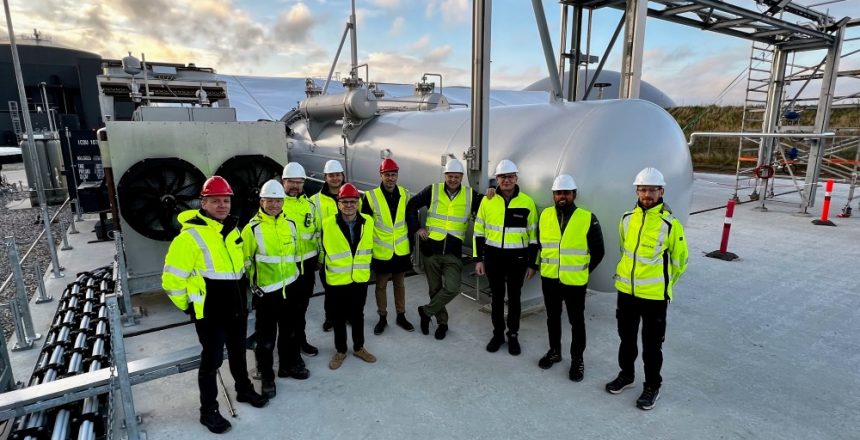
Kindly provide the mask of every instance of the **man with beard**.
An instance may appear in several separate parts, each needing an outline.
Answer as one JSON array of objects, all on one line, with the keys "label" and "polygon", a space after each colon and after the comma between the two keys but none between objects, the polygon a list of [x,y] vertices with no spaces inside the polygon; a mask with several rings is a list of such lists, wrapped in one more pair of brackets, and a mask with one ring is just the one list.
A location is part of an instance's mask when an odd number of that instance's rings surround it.
[{"label": "man with beard", "polygon": [[[329,160],[325,163],[323,173],[325,182],[319,192],[312,196],[310,200],[316,206],[320,221],[320,226],[326,218],[336,215],[338,211],[337,202],[337,197],[340,187],[345,183],[345,174],[344,169],[340,162],[336,160]],[[330,319],[329,306],[329,298],[327,295],[324,300],[325,319],[323,325],[323,329],[326,333],[332,330],[332,324]],[[325,272],[320,269],[320,278],[324,288],[326,285]]]},{"label": "man with beard", "polygon": [[538,364],[541,369],[548,369],[562,360],[561,351],[561,326],[562,304],[566,305],[568,317],[572,332],[570,351],[572,361],[568,378],[576,383],[582,381],[584,374],[583,354],[586,346],[586,333],[584,315],[585,298],[589,274],[597,267],[604,257],[604,247],[602,233],[598,220],[592,213],[576,205],[577,186],[572,176],[563,174],[556,177],[552,187],[554,205],[543,210],[540,217],[538,231],[540,246],[540,268],[543,294],[547,316],[547,325],[550,349]]},{"label": "man with beard", "polygon": [[672,298],[672,289],[688,266],[688,250],[682,225],[663,201],[665,179],[660,171],[652,167],[647,167],[638,173],[634,181],[638,201],[633,210],[623,214],[619,224],[621,258],[616,267],[615,286],[618,292],[616,315],[620,341],[618,361],[621,370],[617,377],[605,386],[606,391],[612,394],[618,394],[634,385],[635,363],[638,353],[637,341],[640,321],[642,322],[642,354],[645,376],[643,391],[635,405],[642,410],[651,410],[660,396],[662,357],[662,344],[665,338],[667,308]]}]

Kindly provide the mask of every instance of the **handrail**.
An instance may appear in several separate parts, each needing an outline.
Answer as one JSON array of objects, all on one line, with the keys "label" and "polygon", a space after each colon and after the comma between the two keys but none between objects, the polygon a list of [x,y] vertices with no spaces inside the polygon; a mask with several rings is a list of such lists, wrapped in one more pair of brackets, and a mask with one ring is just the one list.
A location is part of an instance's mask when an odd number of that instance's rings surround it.
[{"label": "handrail", "polygon": [[[24,255],[21,259],[19,264],[23,266],[25,261],[31,252],[42,237],[45,232],[44,226],[39,234],[35,239]],[[54,215],[50,221],[52,224],[70,201],[70,198],[67,198]],[[12,279],[12,274],[10,273],[0,287],[0,292],[5,291]]]}]

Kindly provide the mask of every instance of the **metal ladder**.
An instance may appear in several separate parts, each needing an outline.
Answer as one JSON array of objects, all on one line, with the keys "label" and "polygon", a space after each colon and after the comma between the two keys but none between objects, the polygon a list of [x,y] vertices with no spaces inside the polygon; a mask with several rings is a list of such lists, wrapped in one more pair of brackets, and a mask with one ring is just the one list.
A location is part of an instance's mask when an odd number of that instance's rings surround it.
[{"label": "metal ladder", "polygon": [[[761,132],[766,101],[771,75],[771,70],[774,52],[770,45],[753,41],[751,47],[744,104],[741,125],[741,132]],[[741,137],[739,141],[736,174],[736,184],[733,199],[739,200],[738,193],[743,181],[746,188],[750,179],[754,178],[753,171],[757,165],[761,138]],[[755,199],[755,191],[750,199]]]},{"label": "metal ladder", "polygon": [[8,101],[8,104],[13,130],[19,140],[23,133],[23,129],[19,113],[19,107],[17,101]]}]

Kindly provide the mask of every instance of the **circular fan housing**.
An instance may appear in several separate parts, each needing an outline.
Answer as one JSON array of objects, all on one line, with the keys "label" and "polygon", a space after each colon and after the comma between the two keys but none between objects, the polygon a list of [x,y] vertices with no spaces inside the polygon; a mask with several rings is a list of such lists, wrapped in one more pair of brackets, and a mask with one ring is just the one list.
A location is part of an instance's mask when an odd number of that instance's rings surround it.
[{"label": "circular fan housing", "polygon": [[179,234],[181,227],[176,217],[182,211],[200,208],[200,192],[205,179],[203,173],[190,163],[178,158],[153,158],[143,160],[135,164],[126,171],[120,180],[117,189],[120,212],[125,221],[137,232],[153,240],[169,241]]},{"label": "circular fan housing", "polygon": [[238,218],[240,227],[245,225],[255,215],[259,208],[259,197],[260,189],[266,181],[274,179],[280,181],[282,167],[278,162],[267,156],[261,155],[239,155],[231,158],[224,162],[214,174],[225,178],[230,185],[234,193],[232,200],[231,214]]}]

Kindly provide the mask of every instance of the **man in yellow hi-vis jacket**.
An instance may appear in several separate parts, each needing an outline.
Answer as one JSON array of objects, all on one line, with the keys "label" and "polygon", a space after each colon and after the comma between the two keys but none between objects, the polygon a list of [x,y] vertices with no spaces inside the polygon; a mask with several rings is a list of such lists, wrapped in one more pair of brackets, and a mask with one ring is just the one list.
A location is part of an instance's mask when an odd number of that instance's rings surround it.
[{"label": "man in yellow hi-vis jacket", "polygon": [[217,372],[223,361],[223,352],[226,345],[230,370],[234,379],[238,402],[248,402],[255,407],[264,407],[269,400],[255,392],[248,376],[245,348],[247,317],[247,281],[244,275],[244,262],[241,238],[234,217],[230,216],[232,190],[227,182],[219,176],[213,176],[203,184],[201,210],[190,210],[180,213],[178,218],[183,230],[172,242],[166,255],[162,281],[162,287],[176,306],[192,316],[202,349],[198,378],[200,394],[200,422],[214,433],[223,433],[231,428],[230,423],[219,414],[217,399]]},{"label": "man in yellow hi-vis jacket", "polygon": [[650,167],[644,169],[636,176],[634,183],[639,201],[633,210],[624,214],[619,225],[621,257],[616,269],[615,284],[618,294],[616,315],[620,340],[618,359],[621,371],[616,378],[604,386],[608,393],[617,394],[634,385],[635,362],[638,351],[637,343],[640,319],[642,323],[642,356],[644,365],[645,379],[643,391],[636,403],[637,407],[644,410],[652,409],[660,395],[662,358],[662,346],[665,336],[667,307],[672,298],[673,287],[686,269],[688,261],[688,250],[682,225],[663,201],[664,188],[666,184],[664,177],[657,169]]},{"label": "man in yellow hi-vis jacket", "polygon": [[255,352],[258,370],[262,383],[261,393],[269,399],[276,396],[275,376],[273,367],[274,350],[277,345],[279,361],[278,377],[293,377],[301,380],[309,378],[309,372],[301,359],[295,323],[295,315],[289,308],[287,297],[293,294],[298,276],[296,252],[297,235],[295,223],[286,217],[282,209],[286,194],[281,183],[272,179],[264,184],[260,191],[260,210],[242,230],[243,249],[256,315],[255,327],[257,342]]}]

